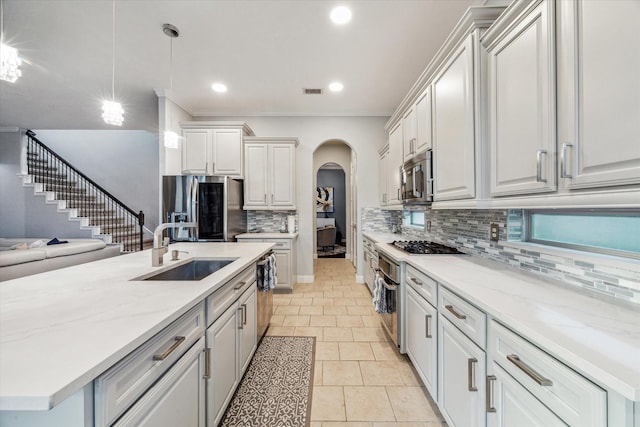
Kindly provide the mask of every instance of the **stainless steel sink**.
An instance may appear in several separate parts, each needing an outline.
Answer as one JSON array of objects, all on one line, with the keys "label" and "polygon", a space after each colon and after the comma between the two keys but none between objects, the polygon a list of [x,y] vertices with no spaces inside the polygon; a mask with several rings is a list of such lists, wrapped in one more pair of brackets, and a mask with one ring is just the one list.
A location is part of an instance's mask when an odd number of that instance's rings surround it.
[{"label": "stainless steel sink", "polygon": [[132,280],[157,281],[198,281],[216,272],[237,259],[223,258],[195,258],[185,263],[160,272],[142,276]]}]

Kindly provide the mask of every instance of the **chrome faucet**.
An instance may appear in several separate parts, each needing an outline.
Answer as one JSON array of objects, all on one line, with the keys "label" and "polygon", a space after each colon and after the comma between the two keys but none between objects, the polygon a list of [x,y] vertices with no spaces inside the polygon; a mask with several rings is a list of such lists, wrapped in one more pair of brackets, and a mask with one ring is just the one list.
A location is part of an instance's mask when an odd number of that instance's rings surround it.
[{"label": "chrome faucet", "polygon": [[163,265],[163,255],[168,252],[169,241],[168,237],[163,239],[162,236],[164,229],[177,227],[192,228],[196,228],[198,224],[187,222],[179,222],[177,223],[165,223],[158,225],[154,231],[154,239],[152,251],[152,266],[154,267]]}]

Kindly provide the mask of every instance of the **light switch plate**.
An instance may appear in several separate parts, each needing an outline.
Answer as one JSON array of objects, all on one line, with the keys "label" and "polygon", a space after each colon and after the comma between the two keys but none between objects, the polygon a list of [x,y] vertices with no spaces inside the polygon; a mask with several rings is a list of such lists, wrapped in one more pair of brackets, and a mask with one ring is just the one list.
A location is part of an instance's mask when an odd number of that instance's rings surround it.
[{"label": "light switch plate", "polygon": [[490,240],[494,242],[498,242],[499,240],[499,225],[497,224],[491,224],[490,227]]}]

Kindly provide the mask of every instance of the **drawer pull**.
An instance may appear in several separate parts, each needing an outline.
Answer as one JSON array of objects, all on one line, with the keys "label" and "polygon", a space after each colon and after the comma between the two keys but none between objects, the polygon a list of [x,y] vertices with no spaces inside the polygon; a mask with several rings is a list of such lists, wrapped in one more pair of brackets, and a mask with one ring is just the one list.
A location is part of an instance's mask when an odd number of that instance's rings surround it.
[{"label": "drawer pull", "polygon": [[236,290],[240,290],[246,283],[246,281],[242,281],[240,282],[232,289]]},{"label": "drawer pull", "polygon": [[153,356],[153,360],[157,361],[161,361],[166,359],[180,344],[185,341],[186,337],[184,336],[176,336],[173,344],[161,354],[154,354]]},{"label": "drawer pull", "polygon": [[475,366],[477,362],[477,358],[469,358],[468,361],[468,391],[478,391],[475,381]]},{"label": "drawer pull", "polygon": [[426,315],[425,316],[425,337],[428,338],[432,338],[432,334],[431,329],[430,320],[432,317],[433,316],[428,314]]},{"label": "drawer pull", "polygon": [[445,305],[445,308],[449,311],[458,319],[462,320],[466,319],[466,315],[461,314],[456,311],[452,305]]},{"label": "drawer pull", "polygon": [[541,386],[552,386],[553,382],[538,373],[527,364],[520,360],[519,356],[512,354],[506,356],[508,360],[518,367],[521,370]]},{"label": "drawer pull", "polygon": [[496,380],[496,376],[492,375],[488,375],[486,383],[486,413],[495,413],[496,411],[494,400],[494,383]]},{"label": "drawer pull", "polygon": [[419,286],[422,286],[423,282],[413,277],[412,277],[409,279]]},{"label": "drawer pull", "polygon": [[205,372],[203,376],[204,379],[209,379],[211,378],[210,365],[210,360],[211,350],[210,348],[206,348],[204,349],[205,359]]}]

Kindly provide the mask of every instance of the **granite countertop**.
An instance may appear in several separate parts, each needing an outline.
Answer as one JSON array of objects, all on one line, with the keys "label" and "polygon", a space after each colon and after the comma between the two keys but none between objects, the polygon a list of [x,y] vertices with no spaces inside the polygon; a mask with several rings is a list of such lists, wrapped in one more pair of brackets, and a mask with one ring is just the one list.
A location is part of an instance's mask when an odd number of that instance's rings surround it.
[{"label": "granite countertop", "polygon": [[90,382],[129,353],[174,321],[271,249],[272,243],[172,243],[168,251],[176,249],[189,252],[180,256],[185,260],[194,257],[237,258],[233,263],[199,281],[132,281],[131,279],[173,266],[169,253],[164,255],[165,267],[151,267],[151,250],[147,250],[8,281],[0,285],[0,410],[47,410],[57,405]]},{"label": "granite countertop", "polygon": [[261,239],[259,238],[268,239],[272,239],[276,238],[281,239],[296,239],[298,236],[298,232],[291,233],[269,232],[259,232],[255,233],[245,233],[237,235],[236,238],[253,239]]},{"label": "granite countertop", "polygon": [[386,244],[393,240],[402,240],[402,236],[391,239],[389,233],[362,233],[377,242],[377,247],[396,260],[413,266],[474,304],[492,317],[531,341],[577,371],[603,387],[612,390],[633,401],[640,401],[640,366],[637,361],[640,356],[640,307],[604,300],[556,280],[514,268],[502,263],[468,255],[409,255]]}]

